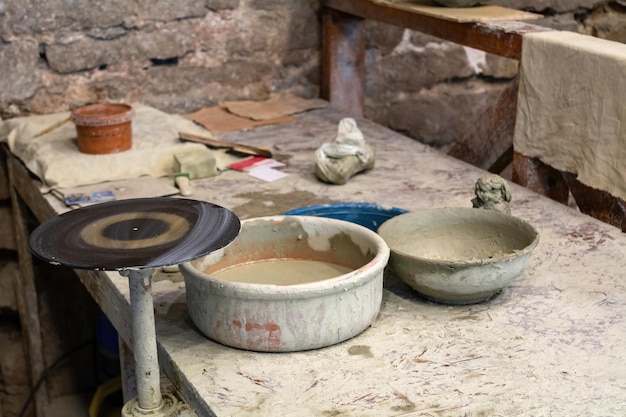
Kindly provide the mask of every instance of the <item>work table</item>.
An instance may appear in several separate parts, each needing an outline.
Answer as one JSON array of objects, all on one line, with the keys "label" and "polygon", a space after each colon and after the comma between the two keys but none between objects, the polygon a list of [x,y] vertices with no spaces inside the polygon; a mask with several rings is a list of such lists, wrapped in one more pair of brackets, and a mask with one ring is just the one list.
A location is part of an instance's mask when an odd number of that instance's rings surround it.
[{"label": "work table", "polygon": [[[624,347],[626,310],[626,236],[620,230],[512,183],[512,214],[529,222],[540,232],[540,241],[526,270],[503,293],[487,302],[468,306],[449,306],[426,301],[390,274],[386,274],[382,309],[370,329],[346,342],[319,350],[291,353],[256,353],[229,348],[209,340],[196,329],[186,311],[185,288],[181,274],[155,273],[153,287],[160,363],[164,372],[199,416],[378,416],[425,415],[452,416],[578,415],[599,416],[626,414],[626,351]],[[411,210],[428,207],[471,206],[474,184],[484,171],[444,155],[417,142],[364,119],[356,119],[367,141],[376,151],[376,168],[352,178],[345,186],[323,184],[314,177],[314,149],[334,138],[342,114],[331,107],[297,115],[294,122],[220,134],[220,138],[256,146],[268,146],[290,176],[268,184],[237,171],[226,171],[215,177],[193,181],[194,197],[228,207],[242,219],[275,214],[306,205],[333,202],[369,202]],[[77,271],[82,282],[115,326],[122,341],[132,348],[130,325],[128,280],[116,273]],[[65,209],[52,195],[41,195],[20,162],[10,157],[12,184],[40,221]]]}]

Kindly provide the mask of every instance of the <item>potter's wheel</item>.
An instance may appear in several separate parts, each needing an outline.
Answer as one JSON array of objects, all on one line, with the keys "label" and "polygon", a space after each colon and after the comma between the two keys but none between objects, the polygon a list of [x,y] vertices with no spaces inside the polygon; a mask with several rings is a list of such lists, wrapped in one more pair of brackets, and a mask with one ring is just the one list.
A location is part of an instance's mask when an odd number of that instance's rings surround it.
[{"label": "potter's wheel", "polygon": [[160,371],[157,352],[151,277],[155,268],[165,266],[174,265],[193,260],[228,245],[240,232],[240,220],[229,210],[211,203],[187,199],[167,198],[143,198],[102,203],[68,212],[50,219],[36,228],[30,237],[31,248],[35,255],[52,264],[78,269],[101,270],[116,270],[129,280],[132,334],[137,392],[137,397],[127,402],[122,410],[123,417],[149,414],[154,417],[167,416],[184,416],[188,408],[170,394],[162,395],[160,387]]},{"label": "potter's wheel", "polygon": [[105,270],[144,269],[178,264],[192,260],[225,246],[239,234],[240,224],[236,216],[225,208],[206,202],[187,199],[163,198],[141,198],[102,203],[68,212],[47,221],[34,230],[30,238],[31,248],[37,256],[48,262],[78,269]]}]

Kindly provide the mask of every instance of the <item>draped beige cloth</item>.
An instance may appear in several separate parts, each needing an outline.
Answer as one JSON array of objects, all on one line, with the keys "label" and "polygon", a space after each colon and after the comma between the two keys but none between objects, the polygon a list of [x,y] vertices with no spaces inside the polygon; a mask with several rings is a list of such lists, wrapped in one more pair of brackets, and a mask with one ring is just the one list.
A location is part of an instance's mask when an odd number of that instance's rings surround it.
[{"label": "draped beige cloth", "polygon": [[22,160],[30,171],[43,181],[43,191],[53,188],[66,188],[112,181],[136,178],[146,175],[158,177],[174,174],[178,168],[174,156],[176,152],[189,149],[205,149],[203,144],[180,142],[178,132],[184,132],[213,137],[208,131],[182,116],[169,114],[139,103],[132,104],[135,113],[132,123],[132,148],[124,152],[101,155],[92,155],[79,152],[76,142],[76,131],[74,123],[66,123],[46,134],[34,137],[40,132],[69,116],[69,112],[9,119],[0,123],[0,141],[6,141],[12,153]]},{"label": "draped beige cloth", "polygon": [[582,183],[594,188],[606,191],[617,197],[626,198],[626,45],[566,31],[552,31],[524,35],[523,41],[516,127],[514,137],[514,148],[526,157],[535,157],[554,168],[576,174]]}]

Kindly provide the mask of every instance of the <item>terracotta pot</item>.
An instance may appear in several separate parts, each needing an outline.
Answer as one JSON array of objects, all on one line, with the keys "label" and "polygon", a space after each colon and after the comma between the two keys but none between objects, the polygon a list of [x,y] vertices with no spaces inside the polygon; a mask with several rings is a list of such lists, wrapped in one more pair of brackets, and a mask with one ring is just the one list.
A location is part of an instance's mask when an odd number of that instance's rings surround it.
[{"label": "terracotta pot", "polygon": [[100,103],[85,106],[75,109],[71,115],[71,119],[76,125],[78,145],[80,152],[91,154],[106,154],[126,151],[132,147],[132,135],[131,122],[133,115],[132,107],[126,104],[112,103]]}]

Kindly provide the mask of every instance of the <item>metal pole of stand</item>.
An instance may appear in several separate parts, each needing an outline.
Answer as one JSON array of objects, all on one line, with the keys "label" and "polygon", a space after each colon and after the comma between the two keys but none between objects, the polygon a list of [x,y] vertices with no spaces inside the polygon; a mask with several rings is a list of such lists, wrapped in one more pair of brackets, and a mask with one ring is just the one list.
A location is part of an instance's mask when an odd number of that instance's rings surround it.
[{"label": "metal pole of stand", "polygon": [[[121,412],[121,417],[174,417],[195,416],[171,382],[165,379],[162,388],[157,346],[152,287],[154,269],[198,258],[225,246],[235,238],[240,230],[240,221],[232,212],[211,203],[188,199],[158,198],[136,198],[102,203],[68,212],[50,219],[39,226],[31,233],[29,241],[33,253],[51,264],[96,271],[117,271],[129,281],[132,345],[137,396],[125,402]],[[205,230],[216,230],[215,235],[206,236]]]},{"label": "metal pole of stand", "polygon": [[138,407],[142,412],[156,410],[163,406],[163,400],[160,385],[160,373],[157,350],[151,276],[152,278],[153,269],[143,269],[139,270],[126,270],[119,273],[124,276],[128,276],[129,282],[132,322],[133,350],[135,363]]}]

